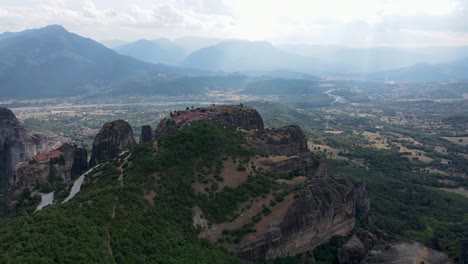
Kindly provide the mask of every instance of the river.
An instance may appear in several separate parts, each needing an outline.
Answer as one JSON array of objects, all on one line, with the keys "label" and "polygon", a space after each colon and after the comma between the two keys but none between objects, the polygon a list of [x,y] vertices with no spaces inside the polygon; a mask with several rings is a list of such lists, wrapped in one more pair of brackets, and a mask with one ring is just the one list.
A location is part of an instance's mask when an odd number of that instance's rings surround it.
[{"label": "river", "polygon": [[347,101],[344,97],[333,94],[333,93],[335,89],[332,89],[328,90],[324,92],[322,92],[330,97],[335,99],[332,103],[332,104],[339,103],[346,103]]}]

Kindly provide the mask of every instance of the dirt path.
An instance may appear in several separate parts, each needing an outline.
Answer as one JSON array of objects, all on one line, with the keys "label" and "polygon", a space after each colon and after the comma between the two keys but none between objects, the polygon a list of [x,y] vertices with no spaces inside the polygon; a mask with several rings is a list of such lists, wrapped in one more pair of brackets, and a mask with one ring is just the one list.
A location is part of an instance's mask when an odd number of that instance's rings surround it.
[{"label": "dirt path", "polygon": [[118,180],[123,188],[124,184],[124,175],[123,171],[124,171],[123,165],[127,163],[129,164],[126,166],[131,166],[131,163],[127,161],[131,155],[132,154],[128,154],[124,159],[122,163],[117,169],[120,173],[118,179]]}]

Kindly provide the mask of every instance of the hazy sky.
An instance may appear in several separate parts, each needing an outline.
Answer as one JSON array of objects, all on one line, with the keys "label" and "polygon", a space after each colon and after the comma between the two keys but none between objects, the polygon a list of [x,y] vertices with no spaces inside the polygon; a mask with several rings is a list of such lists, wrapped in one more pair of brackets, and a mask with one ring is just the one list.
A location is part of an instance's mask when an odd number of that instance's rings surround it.
[{"label": "hazy sky", "polygon": [[283,0],[155,0],[0,0],[0,31],[19,31],[24,29],[41,27],[50,24],[61,24],[70,31],[99,40],[121,39],[122,40],[151,39],[163,37],[174,38],[184,36],[239,38],[254,40],[265,40],[280,44],[288,43],[333,44],[360,46],[416,46],[439,45],[468,45],[468,0]]}]

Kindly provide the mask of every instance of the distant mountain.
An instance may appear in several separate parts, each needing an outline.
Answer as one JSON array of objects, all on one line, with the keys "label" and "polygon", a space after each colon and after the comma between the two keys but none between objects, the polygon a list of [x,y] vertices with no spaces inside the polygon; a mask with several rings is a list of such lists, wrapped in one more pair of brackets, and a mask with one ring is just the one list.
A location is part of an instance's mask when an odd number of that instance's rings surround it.
[{"label": "distant mountain", "polygon": [[464,59],[453,62],[441,64],[427,64],[425,63],[417,64],[413,66],[395,70],[381,72],[365,75],[365,78],[382,81],[411,82],[435,82],[464,81],[468,81],[468,59]]},{"label": "distant mountain", "polygon": [[13,32],[5,32],[1,34],[0,35],[0,41],[11,37],[17,34]]},{"label": "distant mountain", "polygon": [[127,55],[132,57],[146,62],[155,63],[160,63],[174,65],[178,64],[185,56],[185,53],[183,49],[169,40],[170,39],[161,38],[163,39],[151,40],[145,40],[143,39],[114,48],[114,50],[123,55]]},{"label": "distant mountain", "polygon": [[128,41],[120,40],[107,40],[105,41],[100,41],[98,42],[111,49],[113,49],[130,43]]},{"label": "distant mountain", "polygon": [[219,44],[220,43],[227,41],[229,41],[229,39],[214,38],[192,37],[182,37],[174,40],[173,42],[184,50],[185,53],[188,54],[192,53],[200,49]]},{"label": "distant mountain", "polygon": [[151,65],[126,56],[122,56],[98,43],[90,39],[68,32],[61,26],[55,25],[16,33],[0,41],[0,87],[1,97],[54,97],[74,95],[80,95],[94,89],[110,89],[111,85],[128,79],[137,78],[141,76],[158,76],[174,72],[170,67],[159,65]]},{"label": "distant mountain", "polygon": [[364,48],[356,48],[344,46],[328,45],[283,45],[279,47],[284,51],[300,55],[313,57],[325,61],[332,67],[330,71],[339,72],[372,72],[383,71],[407,67],[420,63],[444,63],[456,60],[462,58],[468,57],[468,47],[438,47],[416,48],[400,48],[386,47]]},{"label": "distant mountain", "polygon": [[188,67],[206,70],[241,71],[260,71],[283,70],[296,71],[306,73],[313,73],[323,70],[324,65],[315,59],[285,52],[277,48],[268,42],[256,41],[255,42],[239,40],[229,41],[198,50],[187,57],[181,65]]}]

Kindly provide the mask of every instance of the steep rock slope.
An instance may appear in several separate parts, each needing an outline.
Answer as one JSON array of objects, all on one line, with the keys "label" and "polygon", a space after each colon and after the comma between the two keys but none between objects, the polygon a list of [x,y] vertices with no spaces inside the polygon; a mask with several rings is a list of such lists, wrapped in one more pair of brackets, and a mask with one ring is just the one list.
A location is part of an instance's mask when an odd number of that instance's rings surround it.
[{"label": "steep rock slope", "polygon": [[4,108],[0,108],[0,181],[6,182],[9,181],[14,174],[15,170],[15,165],[19,162],[24,161],[33,156],[46,150],[45,140],[42,136],[29,134],[23,124],[19,122],[11,110]]},{"label": "steep rock slope", "polygon": [[385,234],[378,232],[361,231],[357,234],[352,236],[338,251],[339,262],[343,264],[354,263],[372,264],[385,263],[420,263],[443,264],[452,264],[453,262],[444,254],[432,249],[430,249],[414,241],[394,241]]},{"label": "steep rock slope", "polygon": [[263,120],[259,113],[254,109],[249,107],[245,107],[241,105],[213,105],[211,106],[192,109],[188,108],[184,111],[176,111],[170,114],[170,118],[166,118],[160,121],[153,136],[158,137],[169,133],[174,132],[183,127],[198,121],[210,121],[230,125],[236,127],[247,129],[263,129],[264,125]]},{"label": "steep rock slope", "polygon": [[122,120],[118,120],[109,122],[104,125],[96,136],[93,144],[91,160],[90,161],[90,167],[93,167],[105,161],[113,159],[122,151],[128,150],[136,145],[136,142],[133,136],[133,132],[132,128],[126,121]]}]

